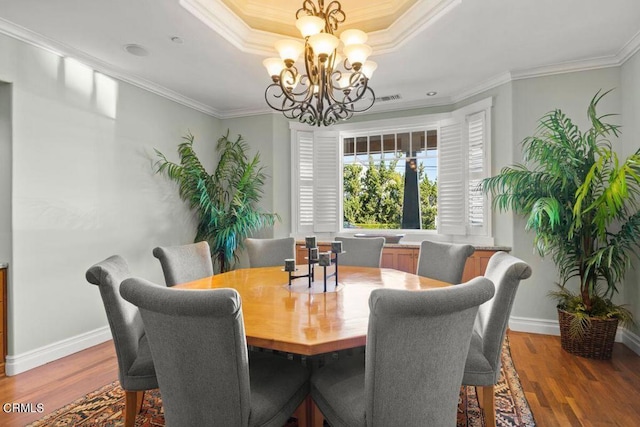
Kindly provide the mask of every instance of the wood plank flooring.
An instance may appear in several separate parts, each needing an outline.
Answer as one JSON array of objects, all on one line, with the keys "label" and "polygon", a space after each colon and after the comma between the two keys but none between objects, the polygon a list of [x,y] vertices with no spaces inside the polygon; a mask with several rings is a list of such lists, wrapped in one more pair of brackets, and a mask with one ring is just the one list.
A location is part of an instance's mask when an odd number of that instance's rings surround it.
[{"label": "wood plank flooring", "polygon": [[[559,337],[509,332],[512,356],[527,398],[539,427],[594,426],[612,426],[629,427],[640,424],[640,357],[621,344],[616,343],[611,361],[595,361],[572,356],[561,350]],[[0,378],[0,403],[31,403],[44,405],[44,413],[5,413],[0,407],[0,425],[4,427],[21,427],[96,389],[117,379],[117,363],[112,343],[107,342],[16,376]]]},{"label": "wood plank flooring", "polygon": [[570,355],[561,349],[559,337],[509,332],[513,360],[528,401],[538,425],[542,427],[593,426],[610,426],[631,427],[640,425],[640,357],[622,344],[615,343],[612,359],[607,361],[596,361]]}]

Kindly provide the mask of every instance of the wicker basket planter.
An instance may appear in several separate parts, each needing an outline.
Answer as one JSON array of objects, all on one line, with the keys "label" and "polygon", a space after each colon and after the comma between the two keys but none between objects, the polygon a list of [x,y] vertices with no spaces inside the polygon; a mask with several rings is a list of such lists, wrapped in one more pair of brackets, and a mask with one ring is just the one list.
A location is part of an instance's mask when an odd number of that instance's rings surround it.
[{"label": "wicker basket planter", "polygon": [[558,309],[559,322],[560,326],[561,345],[564,350],[572,354],[591,359],[610,359],[612,355],[613,346],[618,324],[618,319],[591,319],[590,327],[581,339],[571,339],[569,332],[569,328],[574,315],[563,310]]}]

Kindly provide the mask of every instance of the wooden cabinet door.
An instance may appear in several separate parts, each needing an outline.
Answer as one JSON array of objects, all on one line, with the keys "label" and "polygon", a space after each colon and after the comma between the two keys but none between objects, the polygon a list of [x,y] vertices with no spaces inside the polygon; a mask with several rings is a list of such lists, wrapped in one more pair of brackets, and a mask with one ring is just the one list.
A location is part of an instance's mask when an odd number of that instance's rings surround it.
[{"label": "wooden cabinet door", "polygon": [[465,282],[475,277],[484,275],[488,262],[491,257],[496,251],[488,250],[476,250],[472,256],[468,258],[466,263],[465,268],[462,279],[462,282]]},{"label": "wooden cabinet door", "polygon": [[386,268],[391,268],[415,274],[416,270],[417,254],[414,248],[385,247],[383,250],[381,267]]}]

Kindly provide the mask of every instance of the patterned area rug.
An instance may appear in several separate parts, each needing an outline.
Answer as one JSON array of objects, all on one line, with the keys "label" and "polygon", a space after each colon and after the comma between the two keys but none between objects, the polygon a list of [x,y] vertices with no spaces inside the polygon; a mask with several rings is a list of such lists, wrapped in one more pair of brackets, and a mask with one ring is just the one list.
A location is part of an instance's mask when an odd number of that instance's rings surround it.
[{"label": "patterned area rug", "polygon": [[[115,427],[123,426],[122,410],[124,409],[124,393],[117,381],[99,389],[39,420],[26,427],[68,427],[72,426],[93,427]],[[500,427],[535,427],[535,422],[522,388],[510,354],[508,340],[505,340],[502,355],[502,368],[500,380],[495,389],[497,414],[495,423]],[[474,387],[461,387],[458,409],[457,427],[485,427],[484,418],[480,409]],[[148,427],[165,426],[159,389],[146,392],[141,413],[137,416],[136,427]],[[293,419],[284,427],[295,427],[298,423]]]}]

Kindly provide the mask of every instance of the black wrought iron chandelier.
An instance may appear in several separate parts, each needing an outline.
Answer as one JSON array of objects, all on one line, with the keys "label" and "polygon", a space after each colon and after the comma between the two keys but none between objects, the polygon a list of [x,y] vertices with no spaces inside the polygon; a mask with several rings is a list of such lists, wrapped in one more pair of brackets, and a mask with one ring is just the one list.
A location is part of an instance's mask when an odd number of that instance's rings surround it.
[{"label": "black wrought iron chandelier", "polygon": [[[331,1],[325,9],[323,0],[318,0],[318,7],[310,0],[305,0],[296,14],[296,26],[300,31],[305,43],[289,39],[278,41],[275,46],[281,58],[269,58],[262,61],[273,81],[265,91],[266,102],[272,108],[283,113],[287,118],[318,126],[329,126],[341,120],[347,120],[355,113],[365,111],[372,107],[375,101],[375,95],[369,84],[369,80],[377,65],[374,61],[366,61],[372,50],[366,43],[367,34],[357,29],[349,29],[342,32],[339,39],[333,34],[345,20],[346,16],[339,1]],[[299,72],[295,62],[304,53],[305,74]],[[345,58],[343,61],[338,51],[341,44]]]}]

